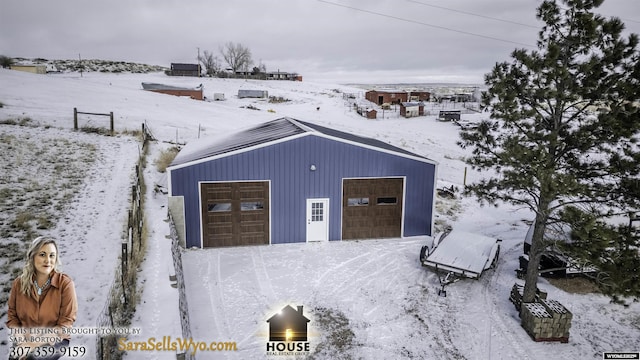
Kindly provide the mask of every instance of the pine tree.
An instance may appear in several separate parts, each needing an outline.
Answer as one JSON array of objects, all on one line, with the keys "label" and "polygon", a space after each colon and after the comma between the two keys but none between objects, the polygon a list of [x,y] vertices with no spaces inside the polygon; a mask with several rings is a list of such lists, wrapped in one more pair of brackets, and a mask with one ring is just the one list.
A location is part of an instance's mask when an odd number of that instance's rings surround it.
[{"label": "pine tree", "polygon": [[639,221],[634,213],[629,214],[629,223],[612,225],[599,218],[598,212],[569,206],[560,211],[560,222],[570,229],[570,242],[560,242],[557,246],[560,251],[597,270],[597,271],[589,274],[596,282],[603,293],[611,297],[613,302],[624,303],[623,298],[640,300],[640,257],[639,253],[640,245],[640,230],[634,222]]},{"label": "pine tree", "polygon": [[640,122],[638,104],[640,97],[640,64],[637,50],[638,36],[633,34],[623,39],[624,24],[618,18],[607,18],[593,13],[603,0],[545,0],[537,9],[537,18],[543,22],[535,50],[515,49],[510,62],[497,63],[484,79],[488,89],[482,100],[491,111],[490,119],[482,122],[477,129],[462,131],[459,145],[473,150],[467,161],[474,169],[493,175],[468,186],[467,191],[487,203],[496,205],[502,201],[531,209],[536,214],[523,300],[531,303],[535,298],[540,258],[547,245],[544,239],[546,226],[558,219],[560,210],[569,205],[595,204],[603,216],[612,214],[618,209],[638,208],[638,190]]},{"label": "pine tree", "polygon": [[7,56],[1,55],[0,56],[0,67],[5,68],[10,68],[13,63],[14,62],[12,58]]}]

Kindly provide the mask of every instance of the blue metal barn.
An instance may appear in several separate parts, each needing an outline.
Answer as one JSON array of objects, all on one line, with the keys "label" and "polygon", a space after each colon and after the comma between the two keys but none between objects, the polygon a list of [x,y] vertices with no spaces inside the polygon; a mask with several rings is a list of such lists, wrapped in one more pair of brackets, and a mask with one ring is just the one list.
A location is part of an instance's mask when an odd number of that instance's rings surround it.
[{"label": "blue metal barn", "polygon": [[436,162],[375,139],[362,137],[290,118],[280,118],[230,136],[221,141],[201,146],[189,144],[178,154],[168,169],[169,195],[184,218],[184,232],[186,247],[212,247],[356,239],[406,237],[432,234],[435,195]]}]

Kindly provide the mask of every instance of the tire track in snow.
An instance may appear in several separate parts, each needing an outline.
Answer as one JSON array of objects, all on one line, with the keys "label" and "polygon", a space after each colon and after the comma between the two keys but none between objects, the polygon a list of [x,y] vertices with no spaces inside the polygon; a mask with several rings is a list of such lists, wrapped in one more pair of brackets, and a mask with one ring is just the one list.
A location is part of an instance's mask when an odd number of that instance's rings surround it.
[{"label": "tire track in snow", "polygon": [[[381,254],[381,252],[373,250],[367,252],[348,261],[342,263],[337,267],[327,270],[323,276],[324,277],[330,273],[339,273],[333,278],[343,278],[331,286],[322,286],[322,283],[319,279],[317,288],[332,289],[324,294],[330,297],[338,293],[345,293],[353,290],[353,284],[361,284],[367,279],[371,279],[366,283],[370,283],[380,278],[379,274],[384,271],[389,267],[393,265],[393,261],[388,261],[382,266],[374,266],[382,262],[388,254]],[[349,266],[350,271],[349,274],[337,271],[341,268],[350,264],[354,261],[362,258],[367,259],[357,266]],[[373,271],[366,270],[373,267]],[[360,290],[363,286],[359,285]],[[351,296],[349,300],[354,299]],[[357,278],[357,282],[353,280]],[[370,255],[377,254],[374,256]]]},{"label": "tire track in snow", "polygon": [[431,349],[439,351],[434,358],[459,359],[466,359],[462,352],[454,342],[451,333],[452,330],[461,328],[457,322],[457,315],[463,311],[450,303],[445,303],[440,301],[438,296],[435,301],[429,301],[430,309],[419,313],[425,318],[421,320],[427,330],[425,335],[430,336],[436,346]]},{"label": "tire track in snow", "polygon": [[369,254],[365,253],[350,259],[339,264],[333,267],[328,268],[319,278],[315,281],[316,285],[315,287],[318,288],[322,285],[325,278],[331,274],[336,272],[341,269],[346,267],[353,262],[356,261],[361,258],[369,256]]},{"label": "tire track in snow", "polygon": [[[381,273],[388,272],[390,267],[399,268],[397,262],[407,250],[408,247],[416,246],[416,241],[406,241],[398,240],[393,252],[393,258],[390,258],[389,253],[385,251],[377,251],[378,243],[372,245],[367,245],[367,249],[363,249],[363,253],[328,269],[316,280],[316,288],[321,288],[326,277],[335,274],[342,277],[345,273],[341,271],[344,268],[350,268],[350,274],[345,276],[342,280],[335,284],[330,294],[335,294],[345,288],[350,289],[352,288],[346,284],[358,283],[361,288],[363,284],[369,285],[377,281]],[[361,261],[363,258],[367,260],[355,267],[350,266],[354,262]],[[394,285],[390,280],[383,289],[385,290]],[[364,271],[368,267],[372,267],[374,271]],[[364,240],[368,242],[374,242],[378,240]],[[372,266],[372,264],[382,264],[382,266]],[[384,240],[385,242],[394,240]],[[354,281],[355,277],[359,280]]]},{"label": "tire track in snow", "polygon": [[[201,271],[205,268],[199,265],[200,273],[200,277],[204,292],[208,295],[210,305],[210,309],[214,312],[211,317],[218,336],[223,337],[230,333],[226,317],[225,301],[224,301],[222,288],[223,284],[221,274],[221,259],[219,251],[215,251],[216,258],[215,265],[216,266],[215,273],[212,267],[212,261],[207,261],[206,271]],[[212,279],[207,275],[214,274],[215,279]],[[195,314],[195,311],[190,311],[190,314]]]},{"label": "tire track in snow", "polygon": [[259,290],[259,294],[263,295],[261,300],[267,308],[276,302],[277,300],[265,263],[261,246],[256,246],[251,248],[250,252],[254,271]]},{"label": "tire track in snow", "polygon": [[407,292],[404,304],[405,311],[411,318],[410,323],[405,319],[400,319],[403,324],[413,324],[413,335],[422,340],[423,346],[415,346],[407,349],[409,358],[458,359],[466,359],[464,353],[454,342],[453,334],[461,327],[458,321],[458,317],[466,308],[466,303],[459,302],[455,292],[453,297],[445,298],[435,295],[435,290],[429,291],[427,290],[439,288],[438,278],[436,273],[426,268],[423,273],[417,276],[416,285]]},{"label": "tire track in snow", "polygon": [[523,333],[524,329],[520,326],[514,328],[513,324],[505,319],[505,312],[495,311],[500,307],[495,296],[500,296],[498,283],[504,283],[503,274],[500,270],[504,263],[503,256],[518,251],[520,247],[513,247],[499,257],[496,267],[484,275],[482,290],[483,302],[488,309],[487,314],[489,324],[488,333],[488,347],[490,358],[496,350],[492,348],[492,343],[495,333],[504,339],[502,343],[507,343],[511,352],[510,357],[515,354],[513,358],[522,359],[530,359],[530,354],[535,354],[535,351],[529,348],[524,345],[527,341],[531,341],[528,336],[517,335]]}]

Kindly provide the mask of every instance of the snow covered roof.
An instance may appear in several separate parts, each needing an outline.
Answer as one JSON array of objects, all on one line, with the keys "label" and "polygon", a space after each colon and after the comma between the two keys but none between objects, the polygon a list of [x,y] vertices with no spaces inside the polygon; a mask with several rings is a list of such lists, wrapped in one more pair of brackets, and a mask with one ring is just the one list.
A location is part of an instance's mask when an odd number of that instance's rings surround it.
[{"label": "snow covered roof", "polygon": [[312,134],[320,135],[379,149],[431,161],[427,158],[410,152],[379,140],[364,137],[287,117],[276,119],[251,128],[231,135],[215,142],[200,142],[196,144],[189,144],[183,148],[173,161],[169,167],[174,167],[224,154],[260,146],[279,141],[287,138]]},{"label": "snow covered roof", "polygon": [[393,89],[389,88],[389,89],[384,88],[386,89],[373,89],[366,92],[370,92],[384,93],[395,94],[400,94],[398,93],[406,94],[407,92],[403,90]]},{"label": "snow covered roof", "polygon": [[188,91],[197,90],[201,90],[203,89],[203,85],[201,83],[198,87],[194,88],[181,87],[177,86],[169,85],[158,83],[153,83],[141,82],[142,86],[144,90],[190,90]]}]

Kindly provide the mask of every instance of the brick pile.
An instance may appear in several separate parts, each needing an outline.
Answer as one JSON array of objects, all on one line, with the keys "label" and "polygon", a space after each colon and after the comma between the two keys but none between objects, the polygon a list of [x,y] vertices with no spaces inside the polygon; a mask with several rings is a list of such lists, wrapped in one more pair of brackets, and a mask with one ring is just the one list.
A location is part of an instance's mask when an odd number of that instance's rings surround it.
[{"label": "brick pile", "polygon": [[521,325],[532,338],[535,342],[550,341],[558,341],[563,343],[567,343],[569,338],[569,330],[571,326],[572,314],[569,310],[556,300],[547,299],[546,294],[541,292],[536,297],[536,301],[532,303],[523,303],[522,298],[524,286],[515,284],[511,292],[510,299],[519,311],[521,319]]},{"label": "brick pile", "polygon": [[[522,285],[515,283],[511,291],[509,299],[515,306],[520,313],[524,289],[524,285]],[[536,289],[536,302],[539,302],[540,300],[547,299],[547,293]]]}]

